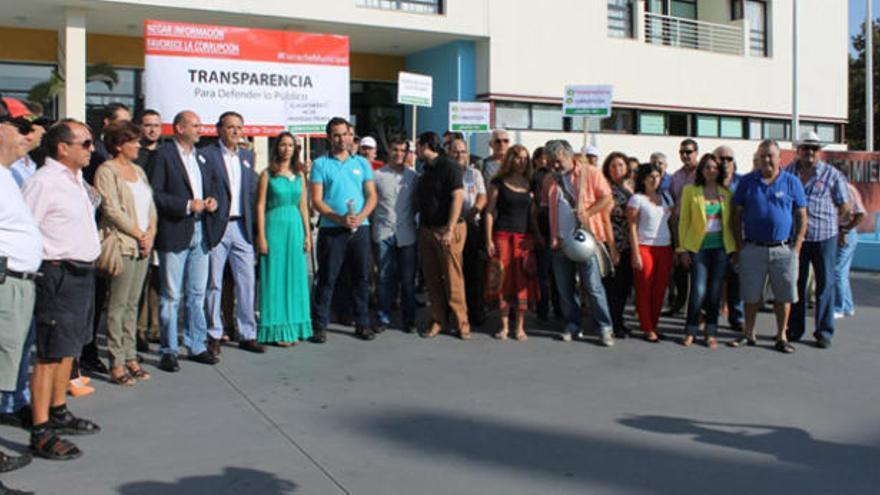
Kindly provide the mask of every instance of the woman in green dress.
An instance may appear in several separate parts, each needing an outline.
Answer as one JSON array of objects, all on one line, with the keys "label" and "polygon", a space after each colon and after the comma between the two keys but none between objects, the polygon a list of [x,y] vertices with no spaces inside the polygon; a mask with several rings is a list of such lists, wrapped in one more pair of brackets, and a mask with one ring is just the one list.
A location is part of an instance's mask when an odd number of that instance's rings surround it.
[{"label": "woman in green dress", "polygon": [[257,341],[287,347],[309,338],[312,334],[308,285],[307,254],[311,249],[307,187],[302,164],[298,158],[299,148],[292,134],[285,132],[278,136],[268,170],[262,172],[259,183],[257,206],[257,218],[260,279],[260,324]]}]

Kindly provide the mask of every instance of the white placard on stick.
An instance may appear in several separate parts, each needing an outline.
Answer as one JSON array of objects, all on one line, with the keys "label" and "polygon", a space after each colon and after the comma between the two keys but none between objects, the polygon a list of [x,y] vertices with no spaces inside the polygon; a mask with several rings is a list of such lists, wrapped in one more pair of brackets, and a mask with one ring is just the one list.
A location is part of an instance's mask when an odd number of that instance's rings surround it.
[{"label": "white placard on stick", "polygon": [[613,86],[609,85],[567,85],[565,88],[563,102],[563,116],[580,116],[601,118],[610,117],[613,92]]},{"label": "white placard on stick", "polygon": [[417,106],[432,107],[432,77],[430,76],[405,72],[399,72],[398,85],[398,103]]},{"label": "white placard on stick", "polygon": [[465,102],[449,101],[449,130],[455,132],[489,132],[491,123],[490,120],[490,104],[487,102]]}]

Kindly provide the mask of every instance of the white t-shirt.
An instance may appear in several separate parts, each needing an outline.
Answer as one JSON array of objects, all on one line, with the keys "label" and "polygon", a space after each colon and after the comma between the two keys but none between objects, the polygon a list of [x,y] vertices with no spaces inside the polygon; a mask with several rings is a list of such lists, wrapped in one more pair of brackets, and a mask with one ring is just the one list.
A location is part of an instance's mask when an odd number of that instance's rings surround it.
[{"label": "white t-shirt", "polygon": [[672,211],[672,204],[668,201],[666,197],[661,195],[662,201],[661,207],[655,204],[643,194],[637,193],[632,196],[628,203],[628,208],[638,210],[639,214],[638,225],[639,244],[651,246],[667,246],[671,245],[671,233],[669,227],[669,221]]},{"label": "white t-shirt", "polygon": [[137,221],[139,230],[145,232],[149,226],[149,221],[150,207],[152,200],[152,192],[148,185],[139,178],[136,182],[124,181],[133,195],[134,199]]}]

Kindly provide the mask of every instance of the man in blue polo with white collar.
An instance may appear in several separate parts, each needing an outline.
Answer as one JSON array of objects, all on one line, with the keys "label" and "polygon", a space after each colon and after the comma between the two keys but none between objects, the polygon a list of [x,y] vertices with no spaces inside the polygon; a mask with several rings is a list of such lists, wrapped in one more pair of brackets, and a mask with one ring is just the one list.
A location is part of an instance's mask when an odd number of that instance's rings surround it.
[{"label": "man in blue polo with white collar", "polygon": [[343,118],[333,117],[325,128],[330,150],[328,154],[315,160],[310,174],[310,189],[313,206],[321,215],[318,232],[317,249],[318,263],[317,280],[312,301],[312,319],[314,332],[311,342],[324,344],[334,288],[345,260],[349,271],[356,331],[356,336],[364,340],[373,340],[375,336],[371,326],[368,304],[370,287],[371,253],[369,217],[376,205],[377,198],[372,168],[365,158],[350,153],[353,137],[351,124]]},{"label": "man in blue polo with white collar", "polygon": [[763,289],[768,276],[775,296],[774,307],[777,328],[775,350],[788,354],[795,350],[788,341],[785,330],[792,304],[797,301],[798,295],[796,284],[799,258],[807,228],[806,196],[800,181],[790,173],[782,171],[779,144],[772,140],[765,140],[760,143],[756,156],[757,169],[742,177],[732,199],[734,210],[731,222],[737,247],[740,269],[740,288],[742,299],[745,304],[745,325],[742,336],[730,343],[730,347],[754,346],[756,342],[755,325],[757,312],[763,304]]}]

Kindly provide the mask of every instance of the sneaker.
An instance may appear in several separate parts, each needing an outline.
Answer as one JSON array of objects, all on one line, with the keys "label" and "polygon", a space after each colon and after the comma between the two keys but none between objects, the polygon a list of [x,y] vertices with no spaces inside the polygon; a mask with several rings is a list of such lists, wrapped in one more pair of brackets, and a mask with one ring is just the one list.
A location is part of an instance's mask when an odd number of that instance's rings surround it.
[{"label": "sneaker", "polygon": [[310,342],[317,344],[323,344],[327,341],[326,330],[323,328],[315,328],[314,333],[309,339]]},{"label": "sneaker", "polygon": [[560,340],[564,342],[570,342],[573,340],[572,333],[566,330],[559,335],[559,340]]},{"label": "sneaker", "polygon": [[601,333],[601,345],[604,347],[613,347],[615,344],[614,338],[611,331],[608,330]]},{"label": "sneaker", "polygon": [[844,314],[845,317],[850,317],[854,316],[855,313],[854,310],[848,310],[850,311],[845,311]]},{"label": "sneaker", "polygon": [[827,349],[831,347],[832,346],[832,342],[830,338],[822,337],[824,336],[819,336],[816,343],[817,347],[823,349]]},{"label": "sneaker", "polygon": [[841,312],[834,312],[834,318],[835,320],[839,319],[843,319],[845,316],[845,314]]}]

